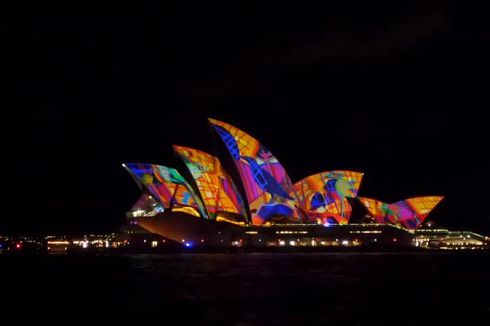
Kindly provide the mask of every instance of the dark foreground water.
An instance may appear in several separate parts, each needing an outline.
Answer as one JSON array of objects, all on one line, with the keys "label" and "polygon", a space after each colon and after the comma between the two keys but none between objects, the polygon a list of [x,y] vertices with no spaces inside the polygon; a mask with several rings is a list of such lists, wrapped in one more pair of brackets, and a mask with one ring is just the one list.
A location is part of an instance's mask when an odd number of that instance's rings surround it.
[{"label": "dark foreground water", "polygon": [[3,320],[14,317],[18,324],[33,318],[39,323],[60,324],[75,322],[86,322],[90,325],[104,323],[133,323],[152,322],[156,325],[220,324],[253,325],[303,324],[361,325],[490,325],[490,306],[489,281],[490,275],[489,254],[427,254],[419,253],[387,254],[351,253],[269,254],[192,254],[89,256],[48,256],[28,257],[0,256],[1,298],[0,312]]}]

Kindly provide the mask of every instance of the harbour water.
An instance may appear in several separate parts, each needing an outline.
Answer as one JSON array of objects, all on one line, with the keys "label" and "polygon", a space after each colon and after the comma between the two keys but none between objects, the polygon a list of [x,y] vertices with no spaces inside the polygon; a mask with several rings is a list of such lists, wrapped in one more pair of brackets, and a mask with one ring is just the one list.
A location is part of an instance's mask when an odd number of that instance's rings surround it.
[{"label": "harbour water", "polygon": [[490,325],[490,254],[486,253],[288,253],[184,254],[70,255],[0,256],[0,273],[2,288],[1,305],[2,319],[14,318],[20,324],[34,317],[39,323],[46,322],[63,325],[83,321],[89,325],[120,322],[129,323],[153,322],[162,325],[212,324],[217,325],[284,325],[324,324],[335,325]]}]

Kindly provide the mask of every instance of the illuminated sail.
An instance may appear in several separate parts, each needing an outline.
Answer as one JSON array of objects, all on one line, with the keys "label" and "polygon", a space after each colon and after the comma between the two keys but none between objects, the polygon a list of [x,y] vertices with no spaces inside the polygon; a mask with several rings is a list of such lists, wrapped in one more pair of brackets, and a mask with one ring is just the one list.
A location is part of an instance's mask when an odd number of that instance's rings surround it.
[{"label": "illuminated sail", "polygon": [[164,212],[164,208],[161,203],[154,199],[152,195],[145,189],[143,189],[142,193],[137,201],[132,207],[128,213],[128,216],[133,217],[149,217],[154,216],[160,213]]},{"label": "illuminated sail", "polygon": [[393,224],[404,227],[408,229],[415,229],[426,219],[428,215],[433,209],[443,198],[442,196],[427,196],[423,197],[417,197],[399,201],[391,204],[387,204],[379,201],[367,198],[359,197],[359,199],[378,223],[386,223]]},{"label": "illuminated sail", "polygon": [[388,220],[384,220],[386,216],[386,206],[389,205],[385,203],[374,199],[363,197],[358,197],[359,201],[365,206],[371,216],[371,217],[375,219],[376,223],[392,223]]},{"label": "illuminated sail", "polygon": [[358,172],[337,170],[339,171],[328,171],[312,175],[294,184],[295,193],[301,208],[305,213],[309,220],[316,220],[320,219],[323,223],[333,220],[337,223],[342,224],[347,224],[352,212],[352,208],[347,198],[356,198],[361,183],[363,174]]},{"label": "illuminated sail", "polygon": [[198,209],[202,216],[206,216],[203,206],[198,198],[196,197],[191,188],[177,170],[164,166],[148,164],[122,164],[142,189],[146,189],[146,191],[166,209],[173,208],[175,205],[188,206]]},{"label": "illuminated sail", "polygon": [[186,165],[195,181],[209,215],[214,218],[217,216],[218,212],[225,212],[239,214],[245,218],[245,213],[242,198],[237,190],[233,181],[229,175],[224,171],[218,158],[207,153],[195,149],[174,145],[174,150],[182,159]]},{"label": "illuminated sail", "polygon": [[292,221],[300,219],[296,207],[296,199],[290,195],[295,193],[290,179],[285,170],[274,155],[262,145],[254,138],[241,130],[229,124],[213,119],[209,119],[211,124],[219,135],[227,147],[233,159],[241,177],[252,216],[252,220],[253,224],[259,225],[273,218],[285,218]]},{"label": "illuminated sail", "polygon": [[163,207],[159,202],[155,200],[151,194],[145,189],[141,194],[139,198],[136,203],[135,203],[131,209],[131,211],[140,210],[148,211],[149,210],[159,210],[163,211]]},{"label": "illuminated sail", "polygon": [[437,204],[445,198],[442,196],[426,196],[424,197],[416,197],[408,199],[405,200],[416,213],[420,216],[425,216],[424,218],[433,210]]}]

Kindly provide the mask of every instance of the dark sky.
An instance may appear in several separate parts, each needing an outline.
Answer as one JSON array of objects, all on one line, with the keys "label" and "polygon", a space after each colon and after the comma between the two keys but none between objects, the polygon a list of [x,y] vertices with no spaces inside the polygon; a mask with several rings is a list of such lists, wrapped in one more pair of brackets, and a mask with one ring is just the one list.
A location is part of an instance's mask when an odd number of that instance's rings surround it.
[{"label": "dark sky", "polygon": [[84,1],[27,6],[13,1],[2,4],[0,21],[2,93],[1,100],[1,149],[2,155],[0,233],[14,231],[79,232],[116,230],[139,194],[136,186],[119,164],[123,162],[144,162],[178,166],[170,145],[176,143],[214,152],[218,146],[205,118],[212,117],[234,124],[261,140],[280,160],[294,181],[326,169],[351,169],[366,172],[360,194],[390,202],[418,195],[443,195],[448,198],[435,210],[432,219],[442,225],[490,233],[490,210],[488,204],[488,126],[484,111],[488,106],[489,47],[486,10],[445,1],[371,2],[338,1],[320,6],[310,4],[292,5],[243,2],[212,4],[180,1],[176,4]]}]

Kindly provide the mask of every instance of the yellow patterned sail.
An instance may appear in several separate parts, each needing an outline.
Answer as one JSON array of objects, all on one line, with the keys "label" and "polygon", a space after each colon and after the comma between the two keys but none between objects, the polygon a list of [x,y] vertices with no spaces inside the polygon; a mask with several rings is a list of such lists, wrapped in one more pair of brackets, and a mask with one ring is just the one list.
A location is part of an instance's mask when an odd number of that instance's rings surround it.
[{"label": "yellow patterned sail", "polygon": [[424,218],[425,220],[426,216],[445,198],[442,196],[423,196],[421,197],[416,197],[404,200],[410,205],[410,206],[419,216]]},{"label": "yellow patterned sail", "polygon": [[230,176],[224,171],[218,158],[202,151],[186,147],[173,145],[174,150],[181,158],[190,172],[196,184],[207,211],[212,218],[216,217],[218,213],[223,212],[238,214],[245,218],[245,214],[243,205],[243,201]]},{"label": "yellow patterned sail", "polygon": [[365,206],[371,216],[375,219],[377,223],[384,223],[384,218],[386,214],[386,211],[383,205],[387,205],[387,204],[377,200],[369,198],[363,197],[357,197],[360,202]]}]

